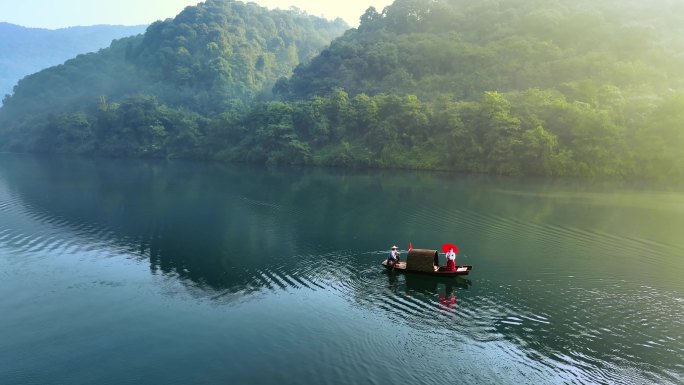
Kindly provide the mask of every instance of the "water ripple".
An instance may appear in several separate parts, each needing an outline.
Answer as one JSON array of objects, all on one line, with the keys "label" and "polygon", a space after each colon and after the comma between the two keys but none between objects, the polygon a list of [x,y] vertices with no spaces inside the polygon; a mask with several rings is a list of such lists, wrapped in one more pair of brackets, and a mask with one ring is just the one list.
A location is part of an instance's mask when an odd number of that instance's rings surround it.
[{"label": "water ripple", "polygon": [[[358,373],[370,373],[384,362],[370,363],[362,359],[396,351],[416,358],[437,356],[445,362],[458,359],[462,378],[491,382],[514,378],[523,383],[616,383],[681,383],[684,367],[681,358],[684,353],[684,297],[676,284],[662,285],[656,280],[629,281],[625,276],[593,273],[593,262],[568,270],[539,259],[539,265],[518,273],[496,263],[486,265],[482,256],[473,255],[476,267],[469,279],[432,279],[387,272],[379,265],[386,251],[373,249],[353,250],[320,245],[318,239],[300,240],[283,229],[282,217],[299,217],[308,209],[288,203],[240,197],[238,210],[252,209],[249,221],[230,223],[226,231],[243,231],[258,240],[280,245],[291,254],[262,260],[248,261],[204,255],[201,241],[190,242],[197,249],[176,251],[175,237],[184,232],[171,230],[164,219],[156,218],[132,231],[119,224],[116,218],[107,223],[58,212],[22,200],[0,185],[0,246],[11,251],[2,263],[22,267],[40,258],[100,261],[114,257],[149,266],[164,296],[185,296],[223,305],[238,305],[275,295],[328,296],[341,300],[367,319],[353,319],[339,327],[357,338],[341,338],[331,342],[343,353],[338,362]],[[484,248],[497,243],[521,248],[521,259],[527,252],[555,256],[571,250],[572,256],[600,256],[644,271],[643,276],[655,278],[673,269],[661,264],[661,272],[648,269],[666,256],[684,254],[682,244],[661,242],[638,235],[625,235],[567,224],[541,223],[491,212],[481,213],[464,206],[445,208],[429,201],[419,209],[406,212],[406,227],[437,233],[445,228],[457,234],[477,234]],[[445,383],[441,373],[455,374],[455,369],[439,363],[427,362],[401,379],[411,383]],[[126,286],[115,281],[99,280],[81,287],[76,284],[68,287],[85,290],[94,284],[116,289]],[[339,219],[352,221],[361,211],[345,211]],[[405,334],[397,335],[371,327],[384,328],[388,323]],[[3,277],[22,274],[17,270],[2,271]],[[339,371],[336,378],[344,378],[347,372]],[[368,382],[384,382],[370,376]],[[468,378],[473,373],[482,374],[478,378]],[[324,205],[323,199],[310,204]]]}]

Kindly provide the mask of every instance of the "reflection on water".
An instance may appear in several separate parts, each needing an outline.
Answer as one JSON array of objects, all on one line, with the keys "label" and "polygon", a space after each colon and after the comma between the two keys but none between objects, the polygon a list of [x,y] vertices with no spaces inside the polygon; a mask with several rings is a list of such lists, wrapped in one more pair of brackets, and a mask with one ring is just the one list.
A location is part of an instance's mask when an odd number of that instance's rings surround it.
[{"label": "reflection on water", "polygon": [[[13,314],[0,321],[0,326],[17,328],[46,311],[57,325],[68,325],[73,315],[63,309],[94,309],[88,319],[114,331],[111,340],[133,338],[143,361],[157,356],[156,345],[170,351],[183,351],[197,343],[195,370],[209,377],[194,378],[169,364],[156,373],[157,383],[184,382],[224,383],[227,377],[239,382],[330,383],[405,381],[441,383],[682,383],[684,315],[684,240],[684,193],[674,188],[633,186],[625,183],[563,180],[502,179],[431,173],[305,169],[277,169],[197,163],[30,158],[0,154],[0,289],[7,292],[25,291],[0,303],[0,314]],[[386,272],[380,265],[388,246],[396,242],[430,248],[452,241],[459,245],[458,263],[475,265],[469,277],[445,278]],[[36,366],[32,360],[49,359],[56,336],[87,352],[87,341],[78,340],[84,328],[67,331],[32,325],[45,331],[42,348],[26,357],[16,354],[15,368]],[[135,329],[154,316],[149,308],[174,318],[177,326],[156,324],[156,330]],[[403,361],[404,373],[383,360],[399,351],[412,358]],[[218,356],[232,363],[231,377],[206,362]],[[0,379],[27,380],[28,370],[3,371],[0,367]],[[26,344],[22,331],[2,337],[18,350]],[[308,358],[306,368],[288,354],[283,349]],[[277,366],[292,368],[290,378],[280,375]],[[177,340],[165,339],[162,331],[185,336]],[[29,293],[32,281],[46,299]],[[108,374],[116,365],[92,370]],[[275,364],[272,370],[260,367],[264,360]],[[215,351],[217,335],[227,337]],[[77,370],[71,379],[84,383]],[[160,338],[141,346],[152,334]],[[198,310],[194,301],[211,306]],[[104,356],[117,357],[116,349]],[[103,349],[93,345],[93,355]]]},{"label": "reflection on water", "polygon": [[[384,274],[387,275],[388,281],[387,287],[388,293],[378,293],[381,302],[384,294],[384,302],[389,305],[388,309],[391,309],[402,306],[399,304],[409,298],[414,301],[419,301],[423,303],[422,307],[427,310],[435,311],[452,310],[456,307],[457,297],[457,291],[466,290],[473,284],[470,279],[459,277],[444,278],[385,271]],[[419,318],[431,318],[431,315],[421,311],[418,315]]]}]

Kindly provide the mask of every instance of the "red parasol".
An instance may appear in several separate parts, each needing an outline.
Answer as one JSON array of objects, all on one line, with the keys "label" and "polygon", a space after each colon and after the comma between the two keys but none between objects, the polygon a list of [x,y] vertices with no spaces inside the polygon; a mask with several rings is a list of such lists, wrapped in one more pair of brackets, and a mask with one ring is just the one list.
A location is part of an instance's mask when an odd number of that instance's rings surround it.
[{"label": "red parasol", "polygon": [[444,253],[448,252],[451,249],[453,249],[454,253],[458,253],[458,249],[457,246],[451,243],[446,243],[442,245],[442,249]]}]

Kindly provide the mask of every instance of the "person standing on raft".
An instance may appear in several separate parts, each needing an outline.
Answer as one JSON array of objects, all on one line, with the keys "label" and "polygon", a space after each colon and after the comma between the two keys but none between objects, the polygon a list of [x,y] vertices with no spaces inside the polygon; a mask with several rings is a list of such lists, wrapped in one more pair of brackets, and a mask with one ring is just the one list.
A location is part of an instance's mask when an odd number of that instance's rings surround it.
[{"label": "person standing on raft", "polygon": [[445,271],[448,271],[452,272],[456,271],[456,267],[455,263],[456,253],[455,253],[453,248],[452,248],[447,252],[446,253],[446,257],[447,261]]}]

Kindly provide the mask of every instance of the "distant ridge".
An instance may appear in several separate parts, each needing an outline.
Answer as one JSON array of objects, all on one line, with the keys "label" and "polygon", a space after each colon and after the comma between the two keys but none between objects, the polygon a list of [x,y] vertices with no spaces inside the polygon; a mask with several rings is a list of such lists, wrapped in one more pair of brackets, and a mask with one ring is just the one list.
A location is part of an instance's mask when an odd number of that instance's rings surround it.
[{"label": "distant ridge", "polygon": [[38,28],[30,28],[5,22],[0,22],[0,100],[5,95],[11,93],[14,86],[22,77],[61,63],[80,54],[92,52],[109,46],[112,40],[143,33],[147,27],[146,25],[129,26],[115,25],[76,26],[56,29]]},{"label": "distant ridge", "polygon": [[108,48],[79,56],[21,79],[0,110],[0,150],[122,157],[191,158],[269,164],[294,164],[351,167],[384,167],[508,175],[569,176],[684,180],[684,35],[684,4],[679,0],[662,0],[646,3],[635,0],[543,0],[396,0],[381,11],[368,7],[356,29],[297,11],[268,10],[254,3],[231,0],[210,0],[186,8],[174,18],[152,23],[143,34],[115,40]]}]

